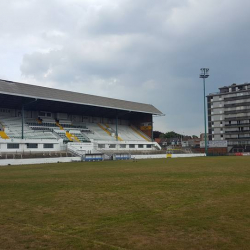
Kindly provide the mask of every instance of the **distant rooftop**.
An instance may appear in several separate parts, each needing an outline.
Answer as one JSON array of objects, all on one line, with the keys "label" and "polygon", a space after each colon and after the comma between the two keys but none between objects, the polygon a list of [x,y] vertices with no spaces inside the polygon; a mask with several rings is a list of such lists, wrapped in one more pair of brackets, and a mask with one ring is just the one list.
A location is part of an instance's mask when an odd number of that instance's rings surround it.
[{"label": "distant rooftop", "polygon": [[220,91],[218,92],[208,94],[210,95],[216,95],[225,94],[230,92],[231,94],[231,92],[244,91],[250,90],[250,83],[238,84],[234,83],[228,86],[224,86],[219,88]]}]

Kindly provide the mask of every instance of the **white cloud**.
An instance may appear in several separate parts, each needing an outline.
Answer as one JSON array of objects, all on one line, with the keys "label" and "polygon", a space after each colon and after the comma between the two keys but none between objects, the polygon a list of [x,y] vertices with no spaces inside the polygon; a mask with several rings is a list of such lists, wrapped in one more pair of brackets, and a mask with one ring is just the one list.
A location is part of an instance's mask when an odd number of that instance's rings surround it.
[{"label": "white cloud", "polygon": [[153,104],[165,113],[166,117],[156,119],[155,127],[159,129],[185,131],[193,134],[201,132],[203,122],[202,93],[202,86],[198,76],[200,67],[207,66],[211,68],[211,76],[208,80],[208,91],[215,92],[219,86],[235,82],[248,81],[249,73],[247,65],[250,50],[248,45],[249,35],[248,29],[250,18],[248,14],[250,3],[246,0],[239,2],[235,0],[220,1],[212,0],[161,0],[153,2],[148,0],[119,0],[115,1],[107,0],[42,0],[10,1],[4,0],[0,2],[0,58],[1,76],[6,79],[24,81],[30,83],[125,99]]}]

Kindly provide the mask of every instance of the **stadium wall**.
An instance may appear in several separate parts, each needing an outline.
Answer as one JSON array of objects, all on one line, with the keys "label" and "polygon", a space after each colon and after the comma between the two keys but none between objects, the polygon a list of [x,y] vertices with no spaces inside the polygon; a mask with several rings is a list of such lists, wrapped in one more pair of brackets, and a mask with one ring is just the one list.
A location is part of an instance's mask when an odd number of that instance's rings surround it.
[{"label": "stadium wall", "polygon": [[56,158],[44,158],[26,159],[4,159],[0,160],[0,166],[15,165],[22,165],[37,164],[54,163],[63,163],[77,161],[81,161],[81,157],[60,157]]},{"label": "stadium wall", "polygon": [[[228,153],[228,149],[227,147],[225,148],[208,148],[208,153],[211,154],[217,154],[226,155]],[[197,148],[194,150],[200,153],[204,153],[205,152],[205,148]]]},{"label": "stadium wall", "polygon": [[[30,139],[14,139],[8,140],[0,139],[0,152],[5,153],[13,153],[32,152],[51,152],[64,150],[62,139],[56,140],[52,140],[38,139],[34,140]],[[29,148],[29,144],[30,146],[32,144],[37,144],[37,148]],[[10,145],[18,145],[18,148],[10,148]],[[51,148],[47,148],[46,145],[53,145],[53,147]]]},{"label": "stadium wall", "polygon": [[[4,159],[0,160],[0,166],[15,165],[22,165],[37,164],[56,163],[79,162],[83,159],[80,157],[59,157],[57,158],[43,158],[23,159]],[[194,157],[202,157],[206,155],[204,154],[175,154],[177,155],[172,154],[171,156],[168,154],[160,154],[158,155],[134,155],[133,154],[132,159],[158,159],[175,158]]]},{"label": "stadium wall", "polygon": [[207,155],[200,153],[202,154],[197,153],[199,154],[164,154],[148,155],[133,155],[132,158],[137,159],[152,159],[173,158],[178,158],[195,157],[202,157]]}]

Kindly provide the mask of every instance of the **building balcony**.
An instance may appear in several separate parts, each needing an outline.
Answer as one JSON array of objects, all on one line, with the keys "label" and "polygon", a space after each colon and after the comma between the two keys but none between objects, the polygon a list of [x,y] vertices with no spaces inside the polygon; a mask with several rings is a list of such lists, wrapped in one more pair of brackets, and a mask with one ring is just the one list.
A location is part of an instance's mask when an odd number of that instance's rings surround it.
[{"label": "building balcony", "polygon": [[245,146],[246,145],[250,145],[250,141],[228,141],[228,146],[233,146],[240,145]]},{"label": "building balcony", "polygon": [[[234,138],[226,137],[225,140],[232,141],[240,141],[249,140],[250,139],[250,137],[238,138]],[[250,141],[249,141],[249,142],[250,142]]]},{"label": "building balcony", "polygon": [[227,104],[224,104],[224,108],[236,107],[243,106],[250,106],[250,102],[248,101],[240,103]]},{"label": "building balcony", "polygon": [[250,131],[250,130],[244,130],[242,131],[236,130],[232,131],[226,131],[223,133],[228,134],[242,134],[249,133]]},{"label": "building balcony", "polygon": [[245,113],[249,113],[250,111],[250,109],[244,109],[240,110],[236,110],[228,111],[224,111],[225,116],[226,115],[229,114],[234,114]]},{"label": "building balcony", "polygon": [[240,100],[244,99],[248,99],[249,98],[250,100],[250,94],[246,95],[239,96],[229,97],[225,97],[224,100],[225,101]]},{"label": "building balcony", "polygon": [[250,123],[243,123],[239,124],[225,124],[225,127],[243,127],[241,126],[245,127],[249,127],[248,126],[250,127]]},{"label": "building balcony", "polygon": [[225,117],[226,122],[227,121],[231,121],[244,120],[249,120],[250,118],[250,116],[241,116],[239,117],[235,116],[233,117]]}]

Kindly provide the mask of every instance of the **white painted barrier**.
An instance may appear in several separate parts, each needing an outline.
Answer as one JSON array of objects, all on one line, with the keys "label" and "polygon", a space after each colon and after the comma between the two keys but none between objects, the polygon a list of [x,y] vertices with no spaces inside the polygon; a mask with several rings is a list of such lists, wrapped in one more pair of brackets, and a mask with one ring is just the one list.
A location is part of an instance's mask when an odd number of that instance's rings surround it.
[{"label": "white painted barrier", "polygon": [[35,164],[53,163],[62,162],[64,162],[81,161],[81,157],[60,157],[56,158],[41,158],[23,159],[4,159],[0,160],[0,166],[13,165],[18,165]]},{"label": "white painted barrier", "polygon": [[[4,159],[0,160],[0,166],[15,165],[37,164],[54,163],[60,162],[64,162],[81,161],[81,157],[59,157],[57,158],[42,158],[22,159]],[[138,159],[154,159],[171,158],[175,158],[194,157],[201,157],[206,155],[204,154],[158,154],[155,154],[151,155],[132,155],[131,158]]]},{"label": "white painted barrier", "polygon": [[198,153],[196,154],[172,154],[172,158],[179,158],[194,157],[202,157],[207,155],[204,153]]},{"label": "white painted barrier", "polygon": [[201,154],[197,153],[199,154],[162,154],[146,155],[132,155],[131,158],[138,159],[149,159],[170,158],[177,158],[194,157],[202,157],[206,155],[201,153]]},{"label": "white painted barrier", "polygon": [[150,155],[131,155],[132,160],[133,158],[136,159],[155,159],[166,158],[166,154],[154,154]]}]

